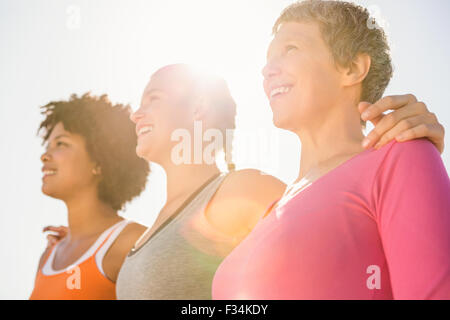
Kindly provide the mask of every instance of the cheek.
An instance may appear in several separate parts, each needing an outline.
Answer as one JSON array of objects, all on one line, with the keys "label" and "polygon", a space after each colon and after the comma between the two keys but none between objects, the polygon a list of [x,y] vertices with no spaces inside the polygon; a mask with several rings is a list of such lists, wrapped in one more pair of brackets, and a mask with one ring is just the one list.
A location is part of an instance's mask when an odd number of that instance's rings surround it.
[{"label": "cheek", "polygon": [[89,184],[93,179],[92,170],[94,166],[91,162],[87,153],[81,152],[67,154],[66,160],[64,164],[64,176],[66,179],[66,181],[70,181],[73,185],[77,185],[79,186]]},{"label": "cheek", "polygon": [[327,56],[318,56],[317,58],[312,60],[311,66],[312,68],[312,72],[315,76],[314,77],[316,86],[320,87],[322,91],[326,90],[325,93],[331,92],[335,92],[339,85],[339,73],[335,66],[334,61],[331,57]]},{"label": "cheek", "polygon": [[80,188],[89,184],[93,181],[93,175],[85,159],[62,152],[53,154],[53,160],[57,167],[57,174],[44,179],[41,189],[43,193],[53,197],[59,198],[71,193],[74,190],[80,189]]},{"label": "cheek", "polygon": [[302,88],[310,90],[315,88],[322,83],[323,77],[325,73],[321,65],[316,62],[312,59],[305,58],[299,60],[296,67],[297,82]]},{"label": "cheek", "polygon": [[178,119],[181,115],[174,113],[172,113],[167,109],[155,111],[152,115],[153,131],[138,137],[136,151],[136,155],[149,161],[154,161],[161,155],[166,153],[166,149],[170,149],[171,143],[171,137],[173,132],[181,126]]},{"label": "cheek", "polygon": [[320,88],[320,82],[317,76],[317,70],[310,60],[298,54],[297,56],[293,57],[288,69],[294,81],[294,86],[286,101],[292,115],[301,112],[304,108],[312,103]]},{"label": "cheek", "polygon": [[304,104],[311,106],[321,104],[321,101],[325,101],[325,103],[329,103],[332,98],[333,100],[339,87],[337,75],[337,71],[326,61],[311,58],[301,60],[297,67],[298,72],[297,75],[297,82],[296,99]]},{"label": "cheek", "polygon": [[194,126],[195,117],[190,111],[189,106],[181,104],[177,105],[178,106],[167,110],[167,112],[164,116],[165,122],[161,123],[163,132],[166,139],[170,139],[175,130],[186,129],[189,131],[193,130]]}]

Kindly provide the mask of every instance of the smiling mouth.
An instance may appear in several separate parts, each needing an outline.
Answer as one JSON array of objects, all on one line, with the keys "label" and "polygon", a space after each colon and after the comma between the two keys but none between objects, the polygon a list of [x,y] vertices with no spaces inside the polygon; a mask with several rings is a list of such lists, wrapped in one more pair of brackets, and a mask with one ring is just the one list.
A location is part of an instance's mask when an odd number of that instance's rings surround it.
[{"label": "smiling mouth", "polygon": [[270,99],[277,97],[278,97],[287,93],[291,90],[292,86],[280,86],[270,91],[270,95],[269,93]]},{"label": "smiling mouth", "polygon": [[148,133],[151,133],[153,130],[153,126],[146,126],[141,128],[140,128],[138,132],[138,137],[144,135]]},{"label": "smiling mouth", "polygon": [[56,170],[44,170],[43,173],[43,175],[44,173],[43,178],[50,176],[52,176],[56,174]]}]

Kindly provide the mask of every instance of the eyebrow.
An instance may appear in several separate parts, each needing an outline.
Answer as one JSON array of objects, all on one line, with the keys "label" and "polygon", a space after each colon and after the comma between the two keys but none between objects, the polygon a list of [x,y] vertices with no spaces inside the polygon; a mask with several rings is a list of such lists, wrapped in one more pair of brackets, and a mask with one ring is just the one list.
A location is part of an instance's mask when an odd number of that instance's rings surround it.
[{"label": "eyebrow", "polygon": [[155,92],[160,91],[158,92],[163,92],[162,90],[157,88],[153,88],[153,89],[146,90],[144,91],[144,95],[149,95]]},{"label": "eyebrow", "polygon": [[67,135],[65,134],[61,134],[57,136],[53,139],[55,140],[63,137],[71,138]]},{"label": "eyebrow", "polygon": [[[57,139],[65,137],[65,138],[69,138],[71,137],[65,134],[61,134],[59,135],[54,138],[53,139],[53,140],[57,140]],[[45,149],[48,149],[49,143],[50,145],[50,140],[47,140],[45,143]]]},{"label": "eyebrow", "polygon": [[[65,134],[61,134],[52,139],[55,140],[56,140],[60,138],[66,137],[67,138],[71,138],[67,135]],[[46,143],[45,144],[47,147],[50,142],[50,139],[47,139]]]},{"label": "eyebrow", "polygon": [[266,58],[270,55],[269,54],[273,49],[274,44],[279,45],[280,43],[284,43],[294,41],[298,43],[302,46],[307,46],[312,44],[308,44],[309,40],[304,34],[298,32],[288,35],[277,36],[279,38],[275,41],[276,34],[275,36],[269,44],[267,51]]}]

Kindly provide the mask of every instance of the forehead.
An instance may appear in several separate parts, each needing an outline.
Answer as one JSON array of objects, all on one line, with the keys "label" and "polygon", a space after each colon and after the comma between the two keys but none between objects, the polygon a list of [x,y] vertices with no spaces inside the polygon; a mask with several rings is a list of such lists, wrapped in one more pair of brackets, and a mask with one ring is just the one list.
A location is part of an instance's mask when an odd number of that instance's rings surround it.
[{"label": "forehead", "polygon": [[151,78],[145,89],[144,93],[149,93],[152,91],[161,91],[167,93],[173,94],[185,92],[186,87],[188,87],[192,82],[192,76],[185,70],[181,67],[168,67],[161,69],[154,73]]},{"label": "forehead", "polygon": [[280,25],[274,37],[270,43],[268,50],[269,55],[270,51],[288,41],[294,41],[307,47],[313,47],[322,42],[322,38],[319,26],[317,23],[311,22],[285,22]]},{"label": "forehead", "polygon": [[63,125],[62,122],[58,122],[54,127],[51,132],[50,137],[49,135],[49,140],[51,140],[60,135],[64,135],[71,136],[71,133],[65,130]]}]

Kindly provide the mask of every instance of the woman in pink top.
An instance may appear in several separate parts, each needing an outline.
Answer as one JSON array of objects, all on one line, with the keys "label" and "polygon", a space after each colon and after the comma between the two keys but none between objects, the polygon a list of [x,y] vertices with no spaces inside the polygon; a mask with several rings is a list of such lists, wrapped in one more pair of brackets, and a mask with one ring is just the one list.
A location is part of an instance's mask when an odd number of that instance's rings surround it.
[{"label": "woman in pink top", "polygon": [[[213,299],[450,299],[450,181],[438,152],[428,140],[418,140],[401,143],[394,141],[379,148],[363,150],[360,143],[364,140],[357,104],[361,101],[375,102],[381,96],[392,75],[391,63],[383,30],[367,27],[368,12],[352,3],[316,1],[291,5],[284,11],[274,26],[274,38],[269,47],[264,75],[264,87],[274,114],[274,124],[297,134],[303,143],[299,177],[269,214],[259,222],[250,234],[223,262],[217,271],[213,283]],[[397,97],[399,105],[404,97]],[[401,142],[403,137],[397,136],[396,140]]]}]

